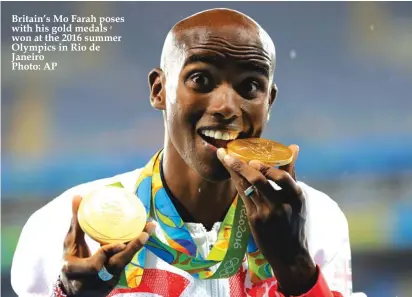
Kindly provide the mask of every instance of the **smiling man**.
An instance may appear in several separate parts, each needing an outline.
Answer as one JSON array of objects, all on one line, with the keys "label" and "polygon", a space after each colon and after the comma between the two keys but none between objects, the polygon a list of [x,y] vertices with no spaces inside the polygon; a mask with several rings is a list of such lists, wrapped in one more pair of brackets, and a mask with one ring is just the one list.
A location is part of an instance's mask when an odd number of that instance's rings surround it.
[{"label": "smiling man", "polygon": [[[347,221],[337,204],[326,195],[296,180],[294,166],[298,153],[298,146],[290,145],[294,157],[292,163],[282,168],[271,168],[256,161],[245,163],[225,151],[228,141],[238,138],[260,137],[266,123],[277,92],[273,79],[275,67],[275,47],[270,37],[255,21],[236,11],[225,9],[212,9],[192,16],[176,24],[166,38],[161,59],[161,68],[154,69],[149,75],[151,105],[162,112],[165,125],[164,148],[155,154],[145,167],[127,173],[77,186],[67,191],[31,216],[23,229],[14,258],[12,270],[12,284],[18,296],[81,296],[94,297],[117,296],[223,296],[289,296],[326,297],[351,295],[350,250]],[[125,189],[136,192],[152,217],[140,237],[126,244],[100,245],[84,234],[78,223],[77,213],[82,197],[95,188],[120,182]]]}]

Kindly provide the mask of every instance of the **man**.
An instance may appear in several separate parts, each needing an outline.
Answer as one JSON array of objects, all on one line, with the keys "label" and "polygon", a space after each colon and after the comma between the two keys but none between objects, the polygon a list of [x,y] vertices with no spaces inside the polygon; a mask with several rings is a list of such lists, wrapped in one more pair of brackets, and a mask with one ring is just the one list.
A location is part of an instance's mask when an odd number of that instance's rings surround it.
[{"label": "man", "polygon": [[[154,69],[149,75],[152,107],[163,112],[165,131],[164,149],[154,156],[145,168],[74,187],[55,199],[32,215],[23,229],[14,258],[12,270],[12,285],[18,296],[82,296],[93,297],[116,296],[296,296],[314,297],[351,296],[350,255],[347,220],[337,205],[326,195],[302,183],[295,181],[294,166],[299,148],[295,145],[290,146],[294,156],[292,163],[279,169],[269,167],[256,161],[246,163],[227,153],[224,148],[230,139],[259,137],[267,121],[277,90],[273,80],[275,66],[275,47],[267,33],[253,20],[238,12],[225,9],[212,9],[192,16],[176,24],[167,36],[161,58],[161,69]],[[114,244],[101,246],[83,233],[77,219],[77,211],[83,196],[93,189],[116,182],[136,193],[153,215],[154,221],[147,223],[145,230],[139,237],[126,244]]]}]

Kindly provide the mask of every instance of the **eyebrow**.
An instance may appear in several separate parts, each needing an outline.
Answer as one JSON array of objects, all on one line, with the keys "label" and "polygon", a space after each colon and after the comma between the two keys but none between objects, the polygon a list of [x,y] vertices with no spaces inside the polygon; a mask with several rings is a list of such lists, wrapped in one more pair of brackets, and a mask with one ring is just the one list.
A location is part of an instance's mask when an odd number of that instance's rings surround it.
[{"label": "eyebrow", "polygon": [[[228,59],[228,58],[222,55],[210,54],[191,54],[186,60],[183,67],[192,64],[202,62],[202,63],[211,64],[218,68],[222,68],[224,64]],[[238,63],[243,69],[257,72],[269,78],[269,66],[266,64],[259,61],[255,59],[251,61],[236,59],[236,57],[230,57]]]}]

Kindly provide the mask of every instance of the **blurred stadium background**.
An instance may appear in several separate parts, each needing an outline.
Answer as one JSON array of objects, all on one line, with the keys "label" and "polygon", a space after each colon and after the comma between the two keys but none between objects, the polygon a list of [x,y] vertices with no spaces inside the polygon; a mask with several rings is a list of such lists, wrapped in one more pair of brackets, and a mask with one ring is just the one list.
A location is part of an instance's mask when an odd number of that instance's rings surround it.
[{"label": "blurred stadium background", "polygon": [[[162,145],[163,133],[161,114],[151,109],[148,99],[147,73],[159,64],[161,49],[166,33],[173,24],[182,18],[207,8],[226,7],[240,10],[257,20],[271,35],[277,47],[277,69],[275,78],[280,91],[265,136],[286,143],[297,143],[302,147],[296,170],[300,179],[327,193],[340,204],[349,221],[353,254],[354,290],[368,293],[369,297],[412,297],[412,2],[286,2],[276,3],[258,2],[143,3],[119,2],[2,2],[2,206],[2,263],[2,296],[9,297],[15,296],[11,289],[9,275],[14,249],[22,227],[31,213],[68,188],[77,184],[131,170],[144,164],[148,157]],[[121,44],[103,45],[100,53],[45,53],[59,63],[58,70],[51,72],[10,72],[11,46],[11,14],[40,15],[49,14],[111,16],[125,16],[126,23],[113,25],[113,33],[124,37]]]}]

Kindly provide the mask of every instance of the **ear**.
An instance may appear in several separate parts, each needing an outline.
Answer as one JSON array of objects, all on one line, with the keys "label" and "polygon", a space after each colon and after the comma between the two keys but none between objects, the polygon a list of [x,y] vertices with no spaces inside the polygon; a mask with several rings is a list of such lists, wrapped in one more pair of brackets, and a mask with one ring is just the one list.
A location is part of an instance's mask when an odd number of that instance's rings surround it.
[{"label": "ear", "polygon": [[270,91],[269,100],[269,110],[276,99],[277,93],[278,92],[277,85],[275,84],[273,84]]},{"label": "ear", "polygon": [[164,85],[165,83],[165,76],[163,71],[159,68],[155,68],[149,73],[148,78],[149,85],[150,91],[150,101],[153,108],[160,110],[165,110],[166,106],[166,101],[165,103],[166,97]]},{"label": "ear", "polygon": [[267,116],[267,121],[271,120],[270,119],[271,108],[273,104],[276,99],[277,93],[277,88],[276,84],[273,84],[270,91],[269,98],[269,104]]}]

